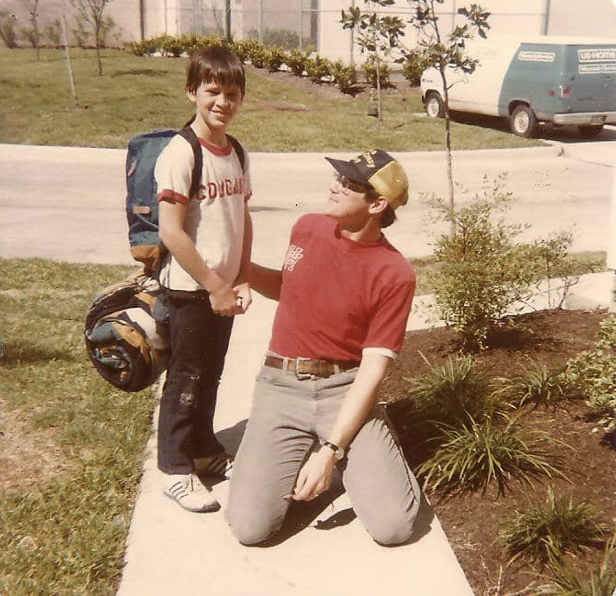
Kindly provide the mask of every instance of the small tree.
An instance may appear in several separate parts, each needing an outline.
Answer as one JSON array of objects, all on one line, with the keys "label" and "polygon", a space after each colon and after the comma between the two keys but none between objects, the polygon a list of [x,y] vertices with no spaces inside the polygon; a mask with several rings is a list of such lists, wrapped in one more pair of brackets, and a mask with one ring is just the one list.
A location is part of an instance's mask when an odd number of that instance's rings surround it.
[{"label": "small tree", "polygon": [[61,25],[62,29],[63,43],[65,50],[65,57],[66,59],[69,84],[75,107],[79,107],[78,99],[74,79],[74,77],[70,55],[67,31],[66,14],[66,4],[62,14]]},{"label": "small tree", "polygon": [[75,7],[79,15],[92,29],[95,43],[97,58],[98,76],[103,76],[103,71],[100,50],[104,43],[103,35],[105,26],[104,11],[107,6],[112,0],[71,0],[71,4]]},{"label": "small tree", "polygon": [[[476,4],[458,9],[457,13],[465,18],[464,24],[455,26],[447,36],[439,28],[439,18],[436,12],[437,5],[443,4],[445,0],[407,0],[412,8],[410,19],[406,23],[397,16],[381,16],[379,8],[393,5],[395,0],[364,0],[368,10],[363,11],[358,7],[351,7],[346,11],[342,11],[342,23],[344,29],[357,29],[356,42],[363,51],[372,52],[378,58],[379,54],[392,57],[398,64],[419,55],[425,65],[436,68],[441,76],[444,92],[445,140],[448,177],[449,210],[454,213],[454,190],[451,151],[450,120],[448,101],[448,70],[452,68],[472,73],[479,62],[464,53],[465,41],[471,39],[475,32],[481,37],[485,39],[490,14]],[[412,26],[417,32],[417,48],[410,48],[403,41],[407,24]],[[455,220],[452,220],[452,233],[455,233]]]},{"label": "small tree", "polygon": [[0,37],[4,42],[8,48],[12,49],[17,47],[17,38],[15,28],[17,17],[14,13],[8,13],[0,10]]},{"label": "small tree", "polygon": [[63,40],[62,23],[60,18],[56,18],[55,20],[44,29],[44,35],[46,36],[56,49],[60,49],[63,45]]},{"label": "small tree", "polygon": [[28,8],[32,25],[32,38],[37,54],[37,61],[40,61],[40,36],[38,24],[38,7],[41,0],[28,0]]}]

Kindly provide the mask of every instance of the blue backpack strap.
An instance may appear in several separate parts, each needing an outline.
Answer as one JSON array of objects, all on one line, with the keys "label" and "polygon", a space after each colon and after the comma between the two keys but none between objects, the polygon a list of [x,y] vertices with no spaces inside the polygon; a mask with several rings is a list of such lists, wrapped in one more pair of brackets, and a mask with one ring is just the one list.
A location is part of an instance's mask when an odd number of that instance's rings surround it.
[{"label": "blue backpack strap", "polygon": [[192,172],[190,189],[189,194],[189,198],[191,198],[197,194],[201,183],[203,163],[203,158],[202,149],[199,140],[192,128],[188,124],[177,132],[192,146],[194,157],[194,164]]},{"label": "blue backpack strap", "polygon": [[239,141],[231,135],[227,134],[226,136],[233,147],[239,159],[242,171],[243,173],[245,170],[245,153],[243,148]]}]

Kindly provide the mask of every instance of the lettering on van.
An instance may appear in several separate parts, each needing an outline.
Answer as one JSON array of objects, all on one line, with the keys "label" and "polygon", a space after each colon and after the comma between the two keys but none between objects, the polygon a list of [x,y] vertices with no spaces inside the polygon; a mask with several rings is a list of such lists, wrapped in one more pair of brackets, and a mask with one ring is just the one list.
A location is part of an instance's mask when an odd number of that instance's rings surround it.
[{"label": "lettering on van", "polygon": [[555,58],[555,52],[529,51],[520,51],[518,55],[518,59],[522,61],[543,62],[554,62]]},{"label": "lettering on van", "polygon": [[582,49],[578,50],[578,59],[580,63],[595,62],[616,62],[616,48],[611,49]]},{"label": "lettering on van", "polygon": [[616,63],[606,64],[600,63],[602,64],[578,64],[578,70],[579,74],[616,73]]}]

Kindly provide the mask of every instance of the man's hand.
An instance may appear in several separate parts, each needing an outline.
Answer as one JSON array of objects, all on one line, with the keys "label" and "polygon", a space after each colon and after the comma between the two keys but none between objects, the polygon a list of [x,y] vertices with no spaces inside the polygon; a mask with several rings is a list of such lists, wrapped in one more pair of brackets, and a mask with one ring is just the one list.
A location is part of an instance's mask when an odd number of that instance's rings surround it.
[{"label": "man's hand", "polygon": [[330,488],[331,484],[334,465],[334,459],[333,452],[328,448],[322,448],[311,454],[300,470],[294,491],[293,500],[297,501],[302,500],[309,501],[315,498]]},{"label": "man's hand", "polygon": [[233,316],[242,313],[243,311],[242,307],[238,304],[238,293],[227,284],[222,284],[215,290],[209,293],[209,297],[212,309],[215,314],[222,316]]},{"label": "man's hand", "polygon": [[250,285],[247,283],[240,283],[233,288],[237,295],[236,301],[241,310],[242,313],[245,313],[248,309],[252,302],[252,298],[251,294]]}]

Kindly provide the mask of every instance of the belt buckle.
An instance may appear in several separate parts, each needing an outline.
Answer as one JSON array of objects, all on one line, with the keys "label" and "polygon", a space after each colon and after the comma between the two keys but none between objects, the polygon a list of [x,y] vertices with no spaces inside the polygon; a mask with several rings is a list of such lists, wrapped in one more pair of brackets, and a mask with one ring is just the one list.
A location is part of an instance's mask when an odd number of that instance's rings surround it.
[{"label": "belt buckle", "polygon": [[310,361],[311,359],[307,357],[298,357],[294,359],[295,361],[295,375],[298,380],[304,380],[317,378],[312,373],[306,372],[299,372],[299,363],[302,361]]}]

